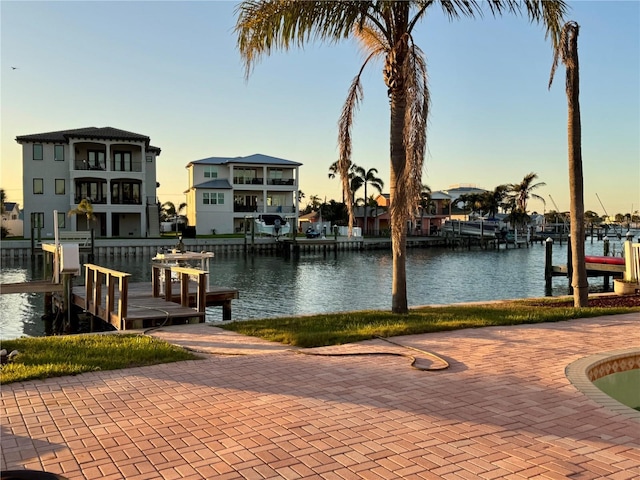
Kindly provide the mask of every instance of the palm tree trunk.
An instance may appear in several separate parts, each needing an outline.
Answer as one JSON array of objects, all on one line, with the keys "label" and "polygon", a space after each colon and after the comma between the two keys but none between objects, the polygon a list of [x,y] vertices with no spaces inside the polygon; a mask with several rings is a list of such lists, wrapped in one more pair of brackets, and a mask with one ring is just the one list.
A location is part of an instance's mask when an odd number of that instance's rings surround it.
[{"label": "palm tree trunk", "polygon": [[585,244],[583,181],[583,174],[581,150],[581,126],[579,96],[579,70],[577,46],[578,28],[576,23],[569,33],[569,58],[567,62],[566,81],[566,91],[568,103],[568,151],[570,198],[570,211],[572,262],[573,266],[572,285],[574,292],[574,307],[588,307],[588,285],[585,261]]},{"label": "palm tree trunk", "polygon": [[367,214],[368,207],[367,188],[367,180],[365,177],[364,192],[364,215],[363,230],[362,234],[364,238],[367,228],[367,219],[368,221]]},{"label": "palm tree trunk", "polygon": [[406,200],[397,194],[403,191],[400,184],[403,180],[406,163],[406,152],[403,138],[406,107],[406,98],[401,88],[397,88],[391,95],[390,148],[390,212],[393,266],[392,289],[392,313],[404,314],[408,312],[406,272],[406,245],[405,206]]}]

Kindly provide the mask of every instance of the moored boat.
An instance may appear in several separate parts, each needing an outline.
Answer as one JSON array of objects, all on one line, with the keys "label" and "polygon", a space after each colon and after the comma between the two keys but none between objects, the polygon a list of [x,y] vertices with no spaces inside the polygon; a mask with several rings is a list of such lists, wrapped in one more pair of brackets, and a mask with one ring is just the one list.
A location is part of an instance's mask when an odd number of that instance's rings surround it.
[{"label": "moored boat", "polygon": [[289,234],[290,232],[290,225],[288,221],[281,216],[276,214],[263,214],[255,219],[256,227],[256,233],[259,233],[269,235],[276,237]]}]

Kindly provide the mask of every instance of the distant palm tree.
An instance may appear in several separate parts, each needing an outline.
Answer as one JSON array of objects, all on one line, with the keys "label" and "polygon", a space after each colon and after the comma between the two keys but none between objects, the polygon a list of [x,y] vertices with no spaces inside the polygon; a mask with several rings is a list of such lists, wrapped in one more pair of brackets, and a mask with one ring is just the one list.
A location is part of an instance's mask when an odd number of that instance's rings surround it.
[{"label": "distant palm tree", "polygon": [[572,263],[573,267],[572,284],[574,291],[574,307],[588,307],[588,282],[585,261],[585,246],[583,182],[583,174],[581,148],[581,125],[579,95],[579,71],[578,48],[577,42],[579,30],[579,26],[576,22],[569,21],[564,26],[561,32],[560,44],[556,47],[549,83],[550,88],[560,58],[566,69],[566,91],[568,107],[568,150],[570,201],[570,212]]},{"label": "distant palm tree", "polygon": [[[367,192],[368,188],[368,185],[370,185],[381,194],[384,187],[384,181],[376,176],[378,170],[374,168],[365,171],[365,169],[354,164],[353,173],[353,177],[351,181],[352,194],[355,195],[356,191],[364,185],[364,199],[368,198]],[[364,201],[364,216],[363,235],[366,234],[367,221],[368,217],[368,206],[366,201]]]},{"label": "distant palm tree", "polygon": [[432,204],[431,199],[431,188],[427,185],[423,183],[421,190],[418,205],[420,212],[421,222],[426,210],[429,212]]},{"label": "distant palm tree", "polygon": [[0,213],[5,213],[6,193],[4,189],[0,189]]},{"label": "distant palm tree", "polygon": [[483,194],[483,211],[487,213],[491,219],[495,219],[495,215],[499,212],[499,210],[505,206],[505,200],[509,191],[509,185],[504,184],[498,186],[492,191]]},{"label": "distant palm tree", "polygon": [[[352,38],[359,42],[365,56],[364,62],[351,84],[339,121],[339,161],[336,169],[341,178],[344,195],[350,194],[349,173],[351,161],[353,117],[362,99],[361,77],[364,69],[372,59],[380,59],[384,62],[383,75],[390,106],[390,179],[389,183],[393,265],[392,288],[392,313],[404,314],[408,313],[406,266],[406,223],[415,214],[415,203],[419,193],[422,179],[430,96],[427,81],[427,68],[425,55],[414,42],[414,27],[425,18],[431,6],[439,5],[449,19],[482,16],[486,8],[496,17],[504,12],[518,14],[525,8],[530,20],[544,23],[547,33],[556,45],[566,6],[564,0],[494,0],[487,2],[472,0],[349,1],[245,0],[238,5],[236,29],[238,47],[245,64],[247,77],[260,58],[277,50],[287,50],[293,47],[304,47],[309,41],[318,40],[332,43]],[[348,201],[349,227],[353,226],[353,205]]]},{"label": "distant palm tree", "polygon": [[528,218],[527,210],[527,206],[529,198],[533,198],[543,200],[543,198],[532,191],[547,184],[543,182],[533,183],[539,176],[535,173],[532,172],[527,174],[520,183],[509,185],[509,194],[510,200],[509,205],[511,206],[512,214],[512,218],[521,224],[526,222]]},{"label": "distant palm tree", "polygon": [[183,202],[177,207],[172,201],[167,201],[162,204],[161,215],[162,220],[166,221],[179,215],[187,207],[187,203]]}]

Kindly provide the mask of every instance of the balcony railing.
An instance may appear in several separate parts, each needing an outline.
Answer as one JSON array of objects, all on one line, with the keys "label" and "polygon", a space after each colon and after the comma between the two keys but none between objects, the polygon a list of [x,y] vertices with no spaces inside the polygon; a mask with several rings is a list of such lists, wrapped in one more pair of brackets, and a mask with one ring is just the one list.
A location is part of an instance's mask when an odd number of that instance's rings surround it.
[{"label": "balcony railing", "polygon": [[235,184],[246,185],[263,185],[264,183],[264,179],[262,178],[256,178],[238,177],[234,177],[233,179],[233,183]]},{"label": "balcony railing", "polygon": [[267,213],[295,213],[295,207],[291,206],[267,206]]},{"label": "balcony railing", "polygon": [[106,204],[107,202],[107,197],[89,197],[80,195],[76,195],[74,198],[74,202],[75,204],[79,204],[82,200],[87,200],[92,204]]},{"label": "balcony railing", "polygon": [[142,205],[142,201],[138,198],[122,199],[116,199],[112,198],[111,203],[112,204],[117,205],[115,204],[124,205]]},{"label": "balcony railing", "polygon": [[268,185],[275,185],[290,186],[294,185],[294,179],[268,179]]},{"label": "balcony railing", "polygon": [[234,212],[257,212],[257,206],[245,205],[241,205],[235,204],[234,207]]}]

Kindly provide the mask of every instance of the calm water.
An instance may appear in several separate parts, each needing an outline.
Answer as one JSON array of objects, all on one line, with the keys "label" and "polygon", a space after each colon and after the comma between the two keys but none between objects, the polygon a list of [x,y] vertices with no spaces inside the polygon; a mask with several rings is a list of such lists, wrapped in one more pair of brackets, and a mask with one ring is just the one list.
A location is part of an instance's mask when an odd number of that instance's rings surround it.
[{"label": "calm water", "polygon": [[[233,320],[367,309],[391,309],[392,254],[386,251],[367,251],[322,254],[304,254],[297,259],[283,259],[277,256],[245,256],[241,254],[218,254],[211,262],[210,284],[238,288],[241,297],[231,303]],[[410,306],[544,296],[544,246],[537,244],[529,248],[493,250],[454,251],[440,248],[409,249],[407,262],[408,298]],[[39,336],[44,334],[43,323],[40,318],[43,312],[43,294],[13,294],[0,296],[0,338],[9,339],[24,335]],[[132,274],[132,281],[151,281],[150,257],[114,258],[99,257],[95,263]],[[27,260],[3,262],[0,274],[0,283],[18,282],[41,278],[41,268]],[[568,280],[557,276],[553,281],[553,296],[568,293]],[[566,244],[554,246],[554,265],[566,264],[567,251]],[[602,242],[587,240],[586,254],[601,255],[603,250]],[[206,321],[220,321],[223,317],[221,307],[209,307]],[[602,291],[603,279],[589,278],[592,292]],[[611,241],[611,249],[620,252],[623,243]]]}]

